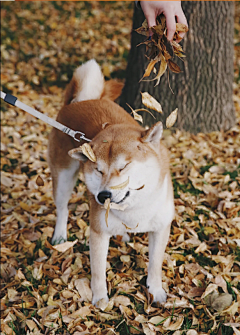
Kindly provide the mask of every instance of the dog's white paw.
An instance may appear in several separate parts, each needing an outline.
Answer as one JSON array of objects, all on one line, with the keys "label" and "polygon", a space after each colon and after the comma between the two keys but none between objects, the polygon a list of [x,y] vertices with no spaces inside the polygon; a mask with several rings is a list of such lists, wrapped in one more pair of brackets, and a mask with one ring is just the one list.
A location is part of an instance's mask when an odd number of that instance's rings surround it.
[{"label": "dog's white paw", "polygon": [[67,233],[65,230],[64,232],[58,231],[55,229],[51,242],[52,242],[52,245],[55,245],[63,243],[67,241]]},{"label": "dog's white paw", "polygon": [[152,294],[154,299],[153,300],[154,302],[158,302],[161,303],[166,302],[167,298],[167,294],[166,293],[162,287],[156,287],[150,286],[149,288],[148,286],[148,291]]},{"label": "dog's white paw", "polygon": [[105,299],[106,305],[109,301],[109,299],[106,292],[105,293],[103,292],[99,292],[96,294],[93,293],[92,304],[96,306],[96,307],[100,307],[100,305],[103,299],[104,301]]},{"label": "dog's white paw", "polygon": [[124,233],[124,235],[122,235],[122,241],[125,242],[129,242],[130,241],[130,237],[129,237],[128,233]]}]

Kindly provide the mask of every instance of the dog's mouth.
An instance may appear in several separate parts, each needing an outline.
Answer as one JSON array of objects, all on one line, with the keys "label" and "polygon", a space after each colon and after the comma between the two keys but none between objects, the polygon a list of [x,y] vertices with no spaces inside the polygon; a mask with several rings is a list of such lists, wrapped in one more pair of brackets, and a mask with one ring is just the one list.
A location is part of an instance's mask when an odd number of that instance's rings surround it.
[{"label": "dog's mouth", "polygon": [[128,197],[129,197],[130,193],[128,190],[127,193],[125,195],[120,201],[114,203],[119,204],[123,203],[124,200]]}]

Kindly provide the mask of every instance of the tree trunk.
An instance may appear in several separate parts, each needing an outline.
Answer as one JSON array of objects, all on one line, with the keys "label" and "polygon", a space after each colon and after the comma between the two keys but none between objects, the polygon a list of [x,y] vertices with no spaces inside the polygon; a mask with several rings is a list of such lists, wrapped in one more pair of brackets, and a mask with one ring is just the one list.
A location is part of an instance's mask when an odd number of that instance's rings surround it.
[{"label": "tree trunk", "polygon": [[[178,114],[177,127],[194,133],[227,130],[235,124],[235,112],[232,98],[233,92],[233,54],[234,46],[233,42],[234,22],[234,2],[228,1],[183,1],[182,7],[188,21],[189,29],[182,42],[186,57],[183,62],[175,57],[173,58],[183,71],[178,74],[169,72],[169,81],[167,71],[162,77],[159,85],[154,87],[155,81],[139,81],[142,77],[148,63],[145,54],[145,45],[136,46],[145,40],[144,36],[137,34],[134,30],[142,25],[144,15],[141,9],[135,8],[133,20],[133,28],[130,51],[125,84],[120,103],[127,110],[126,102],[135,109],[143,107],[140,92],[146,91],[158,100],[162,106],[164,115],[154,113],[158,120],[165,122],[166,117],[178,106]],[[144,124],[149,125],[156,122],[150,114],[143,112]],[[169,88],[169,82],[172,89],[174,95]]]}]

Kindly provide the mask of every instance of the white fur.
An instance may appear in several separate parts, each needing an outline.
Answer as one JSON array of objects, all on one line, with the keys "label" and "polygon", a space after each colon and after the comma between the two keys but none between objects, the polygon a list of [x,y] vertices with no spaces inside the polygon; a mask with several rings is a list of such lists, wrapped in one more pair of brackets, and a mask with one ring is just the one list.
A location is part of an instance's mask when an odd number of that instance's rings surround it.
[{"label": "white fur", "polygon": [[67,240],[67,224],[69,211],[68,210],[68,202],[71,196],[71,194],[76,183],[77,178],[79,169],[79,162],[72,160],[72,164],[66,169],[62,170],[58,173],[58,178],[56,190],[54,200],[55,200],[57,216],[57,220],[54,232],[52,239],[52,243],[55,244],[61,243]]},{"label": "white fur", "polygon": [[83,64],[75,70],[74,75],[75,79],[78,81],[79,85],[79,92],[78,90],[76,97],[71,101],[73,102],[77,102],[94,99],[100,99],[102,93],[104,88],[104,77],[101,71],[100,67],[94,59],[93,59]]},{"label": "white fur", "polygon": [[[108,301],[106,286],[106,262],[105,262],[107,250],[107,241],[111,235],[121,235],[126,236],[127,232],[149,232],[149,264],[147,281],[147,285],[156,302],[165,302],[167,296],[162,287],[162,265],[165,249],[169,238],[170,226],[174,216],[174,203],[169,188],[170,174],[166,174],[160,186],[159,181],[161,173],[156,158],[152,156],[143,162],[133,161],[127,166],[119,176],[112,177],[113,171],[124,166],[126,162],[123,156],[120,156],[109,166],[102,161],[98,161],[98,168],[104,172],[105,178],[97,170],[84,176],[88,188],[98,202],[97,195],[103,190],[108,190],[112,192],[112,201],[117,202],[124,198],[127,192],[131,192],[129,196],[121,202],[121,206],[127,206],[124,211],[114,209],[110,209],[107,222],[105,217],[106,211],[103,207],[98,218],[101,226],[102,235],[99,235],[91,231],[90,247],[92,279],[93,303],[97,304],[97,301],[103,298]],[[129,184],[123,189],[111,189],[111,186],[115,186],[124,182],[129,179]]]}]

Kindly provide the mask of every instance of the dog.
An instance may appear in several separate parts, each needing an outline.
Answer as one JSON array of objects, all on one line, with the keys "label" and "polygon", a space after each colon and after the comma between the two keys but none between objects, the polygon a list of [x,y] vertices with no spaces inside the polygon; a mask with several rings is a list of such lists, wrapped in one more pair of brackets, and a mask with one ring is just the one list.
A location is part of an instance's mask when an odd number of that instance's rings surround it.
[{"label": "dog", "polygon": [[[165,250],[169,237],[171,223],[174,217],[174,203],[173,190],[169,166],[169,152],[161,142],[163,126],[159,121],[146,131],[136,120],[114,101],[121,95],[122,84],[113,80],[105,81],[99,65],[94,60],[90,60],[76,69],[70,82],[66,89],[64,105],[57,116],[57,120],[68,127],[85,133],[87,138],[91,139],[89,146],[96,160],[89,159],[77,142],[69,136],[54,128],[50,132],[48,151],[48,159],[52,177],[54,201],[56,206],[57,220],[52,242],[57,243],[67,240],[68,202],[77,179],[79,170],[82,165],[90,203],[90,241],[91,287],[93,295],[92,302],[95,306],[102,299],[108,302],[106,279],[106,263],[108,251],[109,240],[112,235],[122,235],[125,240],[129,238],[127,233],[149,232],[149,261],[147,281],[148,290],[153,295],[154,301],[161,303],[165,301],[167,296],[162,286],[162,266]],[[103,207],[106,201],[110,202],[110,210]]]}]

